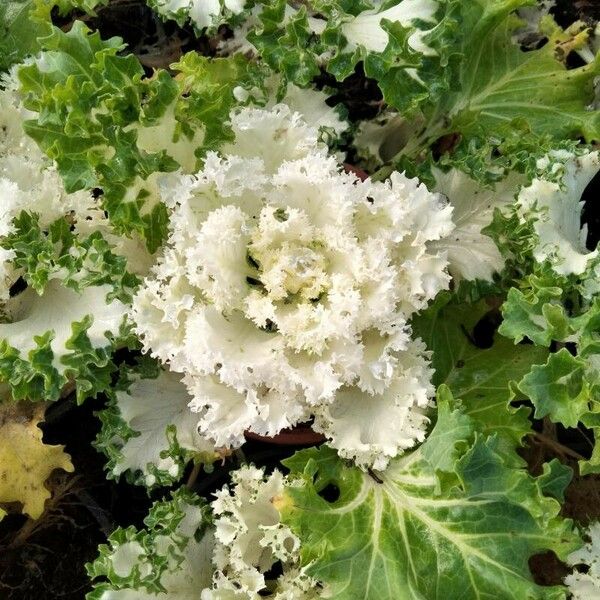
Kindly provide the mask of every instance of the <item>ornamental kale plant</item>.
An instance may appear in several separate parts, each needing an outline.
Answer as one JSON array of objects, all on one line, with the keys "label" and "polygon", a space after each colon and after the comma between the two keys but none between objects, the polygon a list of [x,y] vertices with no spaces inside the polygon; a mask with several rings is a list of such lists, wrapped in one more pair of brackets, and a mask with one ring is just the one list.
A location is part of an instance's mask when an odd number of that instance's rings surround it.
[{"label": "ornamental kale plant", "polygon": [[600,14],[592,3],[530,0],[10,0],[0,6],[0,541],[0,597],[12,598],[271,600],[587,600],[600,599],[600,221],[593,210],[600,180]]}]

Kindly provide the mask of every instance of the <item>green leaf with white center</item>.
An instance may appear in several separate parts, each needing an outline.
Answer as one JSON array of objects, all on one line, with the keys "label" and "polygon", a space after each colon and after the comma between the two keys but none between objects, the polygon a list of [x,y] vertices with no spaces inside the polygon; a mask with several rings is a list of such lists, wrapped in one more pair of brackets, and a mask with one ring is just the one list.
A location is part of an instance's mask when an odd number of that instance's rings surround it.
[{"label": "green leaf with white center", "polygon": [[96,582],[93,591],[86,595],[87,600],[149,600],[160,597],[181,600],[197,600],[204,588],[210,587],[213,570],[211,562],[214,538],[207,509],[202,500],[184,487],[172,492],[171,499],[157,502],[152,507],[144,522],[147,529],[137,530],[133,527],[120,528],[111,534],[107,544],[99,546],[99,556],[93,563],[86,565],[89,575],[94,579],[102,578],[108,580],[104,583]]},{"label": "green leaf with white center", "polygon": [[172,68],[179,73],[175,78],[165,70],[158,70],[150,77],[145,77],[142,66],[134,55],[122,53],[124,45],[119,37],[103,41],[97,32],[93,33],[80,21],[76,21],[67,34],[56,28],[43,41],[43,52],[33,63],[22,67],[19,72],[25,106],[36,114],[25,125],[26,131],[57,164],[67,190],[103,188],[102,205],[117,232],[142,234],[151,253],[161,244],[166,234],[167,212],[159,198],[158,175],[181,167],[186,172],[195,172],[204,153],[231,139],[231,131],[227,124],[230,110],[236,103],[233,88],[260,88],[264,69],[249,62],[241,56],[230,59],[208,59],[191,52]]},{"label": "green leaf with white center", "polygon": [[597,257],[597,250],[590,251],[586,250],[587,226],[581,227],[581,222],[583,203],[581,199],[583,192],[600,169],[600,154],[596,151],[578,155],[558,150],[540,161],[540,171],[545,167],[552,177],[541,174],[519,192],[517,199],[517,211],[521,221],[531,220],[536,236],[535,244],[532,253],[537,262],[542,263],[547,260],[554,271],[560,275],[567,276],[572,274],[581,275]]},{"label": "green leaf with white center", "polygon": [[440,294],[432,306],[413,320],[413,331],[422,338],[433,353],[432,364],[435,370],[433,381],[437,386],[444,382],[456,397],[462,400],[465,411],[476,423],[477,428],[488,434],[496,433],[509,449],[519,445],[522,437],[530,431],[527,407],[512,408],[509,403],[514,399],[515,392],[513,383],[520,380],[530,370],[532,365],[544,362],[548,354],[547,349],[523,345],[517,347],[508,339],[496,334],[489,340],[490,346],[486,348],[476,347],[473,336],[476,325],[490,310],[484,299],[473,305],[452,302],[450,294]]},{"label": "green leaf with white center", "polygon": [[411,110],[428,97],[438,97],[449,85],[440,66],[446,59],[444,51],[453,35],[455,25],[452,16],[454,1],[414,0],[398,0],[382,4],[373,2],[316,1],[299,7],[283,0],[275,2],[261,2],[253,17],[249,19],[248,42],[269,65],[289,80],[306,87],[323,67],[340,81],[348,77],[359,62],[363,62],[366,74],[378,81],[387,102],[396,107]]},{"label": "green leaf with white center", "polygon": [[[231,110],[237,105],[245,102],[238,101],[236,97],[246,96],[246,102],[252,99],[254,95],[263,96],[264,79],[272,73],[262,65],[249,61],[241,56],[226,58],[208,58],[194,52],[189,52],[173,65],[179,90],[179,95],[175,109],[179,136],[196,140],[196,148],[191,151],[199,159],[209,150],[218,150],[224,142],[233,142],[233,135],[229,122]],[[173,154],[185,170],[187,165],[177,155]],[[193,164],[187,171],[192,173],[196,170]],[[158,143],[163,144],[159,138]]]},{"label": "green leaf with white center", "polygon": [[125,257],[115,254],[114,249],[99,230],[93,230],[89,236],[79,235],[63,217],[50,225],[47,229],[42,227],[36,214],[22,212],[13,222],[13,231],[2,239],[0,245],[13,253],[13,264],[31,287],[41,294],[50,280],[60,280],[65,287],[78,291],[90,286],[111,285],[110,298],[116,297],[123,302],[130,302],[133,292],[140,282],[137,277],[127,272],[127,262]]},{"label": "green leaf with white center", "polygon": [[[291,482],[276,503],[284,521],[301,540],[301,557],[309,575],[323,582],[335,600],[405,600],[443,598],[450,600],[472,600],[484,598],[511,600],[518,598],[556,600],[566,598],[565,590],[561,586],[543,587],[534,583],[528,565],[529,558],[536,553],[552,549],[562,559],[581,544],[570,523],[558,516],[560,503],[542,494],[542,484],[523,469],[507,467],[498,451],[496,439],[477,436],[474,443],[455,463],[455,473],[459,484],[439,491],[434,469],[424,457],[425,442],[421,448],[400,459],[395,459],[386,471],[375,476],[347,466],[327,447],[302,451],[284,463],[290,470]],[[340,491],[337,499],[330,502],[319,494],[328,486],[334,486]]]},{"label": "green leaf with white center", "polygon": [[111,374],[116,370],[111,358],[115,348],[126,342],[128,333],[125,323],[125,306],[118,300],[107,301],[107,295],[113,291],[109,285],[88,287],[80,293],[63,286],[54,279],[45,288],[41,297],[31,287],[11,299],[5,305],[5,317],[0,324],[0,381],[9,384],[13,399],[46,400],[57,400],[68,380],[75,380],[77,388],[77,397],[79,401],[108,389],[111,384]]},{"label": "green leaf with white center", "polygon": [[148,5],[164,20],[174,20],[182,27],[189,21],[199,35],[205,32],[214,33],[221,24],[228,23],[231,27],[241,20],[246,13],[245,5],[250,3],[245,0],[148,0]]},{"label": "green leaf with white center", "polygon": [[190,410],[188,405],[191,398],[179,375],[169,372],[158,370],[153,377],[134,375],[132,380],[128,382],[126,389],[116,391],[109,407],[98,414],[103,426],[94,445],[108,457],[107,469],[109,478],[119,478],[124,472],[129,481],[150,488],[175,482],[182,476],[185,465],[191,460],[209,464],[220,458],[213,444],[198,433],[198,415]]}]

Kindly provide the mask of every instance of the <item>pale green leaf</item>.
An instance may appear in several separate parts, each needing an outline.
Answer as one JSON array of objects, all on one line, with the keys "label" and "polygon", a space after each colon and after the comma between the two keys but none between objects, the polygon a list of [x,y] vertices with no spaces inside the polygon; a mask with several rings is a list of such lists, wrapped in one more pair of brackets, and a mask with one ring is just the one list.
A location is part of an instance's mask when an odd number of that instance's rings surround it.
[{"label": "pale green leaf", "polygon": [[[292,482],[276,504],[283,518],[301,540],[301,556],[309,574],[324,582],[334,600],[433,600],[473,600],[487,598],[500,600],[533,599],[557,600],[567,597],[563,587],[543,587],[534,583],[528,565],[529,558],[536,553],[551,549],[562,559],[580,544],[570,522],[558,517],[560,506],[556,500],[543,496],[540,484],[522,469],[511,469],[505,465],[494,440],[478,437],[473,445],[456,463],[455,468],[460,484],[438,492],[433,468],[424,458],[422,449],[394,461],[386,471],[375,476],[347,466],[329,448],[311,449],[297,454],[285,463],[291,471]],[[330,502],[319,494],[328,486],[339,489],[338,499]]]}]

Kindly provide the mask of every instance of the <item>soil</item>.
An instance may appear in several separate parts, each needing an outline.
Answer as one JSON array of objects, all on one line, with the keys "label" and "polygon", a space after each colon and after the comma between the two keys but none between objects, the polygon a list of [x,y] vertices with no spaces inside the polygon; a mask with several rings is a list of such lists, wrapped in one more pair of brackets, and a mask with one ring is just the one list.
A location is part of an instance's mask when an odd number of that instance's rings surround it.
[{"label": "soil", "polygon": [[[104,471],[104,457],[91,446],[101,424],[93,414],[104,406],[106,399],[89,400],[79,407],[72,396],[51,405],[43,429],[45,443],[65,444],[76,468],[72,475],[56,471],[48,483],[54,494],[43,516],[35,523],[18,514],[10,514],[0,524],[0,599],[5,600],[82,600],[90,587],[84,564],[97,557],[97,548],[115,527],[132,525],[140,527],[151,503],[167,495],[169,490],[164,488],[148,496],[145,490],[122,481],[107,480]],[[107,7],[99,9],[96,18],[79,15],[105,38],[115,35],[122,37],[150,73],[153,68],[167,67],[185,52],[194,49],[209,55],[214,53],[216,41],[196,36],[191,28],[159,22],[142,0],[113,0]],[[588,431],[557,428],[546,422],[534,422],[538,435],[530,438],[522,453],[532,472],[537,474],[543,462],[558,457],[571,466],[575,474],[566,492],[563,514],[584,524],[600,517],[600,476],[581,477],[577,473],[576,454],[590,455],[592,434]],[[193,486],[194,491],[207,498],[228,481],[229,471],[237,467],[241,461],[250,461],[271,470],[303,445],[279,445],[250,439],[242,448],[209,473],[200,473]],[[332,101],[345,104],[351,121],[374,116],[381,109],[381,96],[374,82],[368,80],[360,69],[341,85],[325,74],[319,80],[319,85],[336,88]],[[600,4],[595,0],[558,0],[553,12],[563,27],[579,18],[595,23],[600,17]],[[532,557],[530,567],[537,582],[542,585],[559,584],[567,572],[566,568],[551,552]],[[599,194],[600,176],[592,181],[584,195],[583,221],[589,225],[588,245],[593,248],[600,240],[600,214],[589,207]],[[57,18],[55,23],[68,30],[71,21]]]}]

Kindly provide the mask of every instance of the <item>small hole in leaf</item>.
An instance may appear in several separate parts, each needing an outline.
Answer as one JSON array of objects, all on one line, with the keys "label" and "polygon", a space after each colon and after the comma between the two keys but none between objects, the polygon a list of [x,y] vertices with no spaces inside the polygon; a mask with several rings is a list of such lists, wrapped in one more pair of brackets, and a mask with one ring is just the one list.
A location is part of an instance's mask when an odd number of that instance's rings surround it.
[{"label": "small hole in leaf", "polygon": [[534,50],[538,50],[545,46],[549,41],[547,37],[539,38],[538,33],[533,33],[523,39],[520,47],[522,51],[526,52]]},{"label": "small hole in leaf", "polygon": [[548,586],[553,585],[560,585],[570,570],[564,563],[561,563],[554,553],[550,551],[531,556],[528,561],[529,567],[536,582],[540,585]]},{"label": "small hole in leaf", "polygon": [[274,580],[280,577],[283,573],[283,567],[281,561],[276,561],[269,570],[264,573],[265,579],[268,580]]},{"label": "small hole in leaf", "polygon": [[263,287],[263,285],[261,281],[255,278],[248,276],[247,275],[246,280],[246,281],[249,285],[257,287]]},{"label": "small hole in leaf", "polygon": [[489,348],[493,345],[495,333],[501,321],[501,316],[499,310],[492,310],[484,315],[477,323],[473,329],[471,340],[475,346],[481,349],[485,349]]},{"label": "small hole in leaf", "polygon": [[23,277],[19,277],[15,282],[10,288],[9,293],[10,297],[14,297],[18,295],[24,291],[28,287],[27,283]]},{"label": "small hole in leaf", "polygon": [[566,65],[568,69],[572,69],[587,65],[587,63],[577,52],[573,51],[568,54],[566,61]]},{"label": "small hole in leaf", "polygon": [[277,326],[272,320],[268,319],[267,319],[265,323],[265,326],[261,328],[263,331],[270,332],[277,332]]},{"label": "small hole in leaf", "polygon": [[600,213],[595,205],[596,200],[600,192],[600,171],[592,179],[585,189],[582,195],[582,199],[584,203],[581,215],[581,226],[588,224],[588,228],[586,246],[588,250],[593,251],[600,241]]},{"label": "small hole in leaf", "polygon": [[284,540],[283,545],[285,549],[288,553],[292,553],[294,551],[295,547],[295,543],[294,538],[290,537],[289,537]]},{"label": "small hole in leaf", "polygon": [[284,222],[288,220],[289,217],[287,211],[283,208],[279,208],[274,212],[274,216],[276,220],[280,222]]},{"label": "small hole in leaf", "polygon": [[564,347],[569,351],[571,355],[576,356],[577,354],[577,347],[576,343],[572,342],[564,342]]},{"label": "small hole in leaf", "polygon": [[330,503],[334,503],[338,500],[340,495],[340,491],[338,487],[330,483],[321,490],[318,495],[326,501]]},{"label": "small hole in leaf", "polygon": [[256,269],[259,269],[260,267],[259,263],[248,253],[247,252],[246,258],[249,265]]}]

